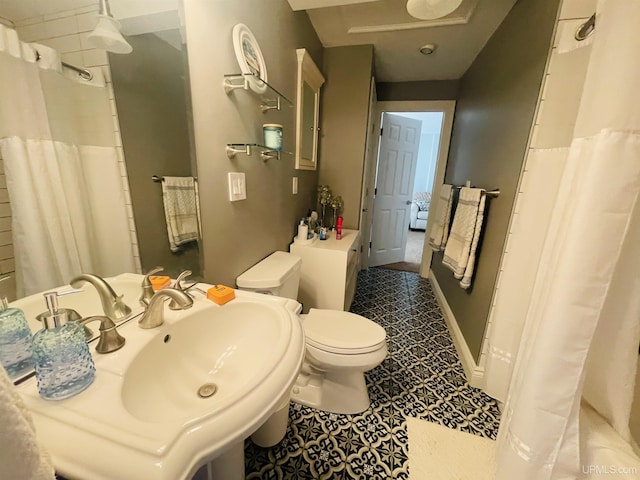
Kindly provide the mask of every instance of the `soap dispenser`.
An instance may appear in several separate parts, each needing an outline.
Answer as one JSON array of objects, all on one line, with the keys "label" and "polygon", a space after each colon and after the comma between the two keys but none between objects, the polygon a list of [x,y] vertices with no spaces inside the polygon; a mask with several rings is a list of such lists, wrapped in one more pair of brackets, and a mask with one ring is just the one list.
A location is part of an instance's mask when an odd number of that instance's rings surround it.
[{"label": "soap dispenser", "polygon": [[43,329],[37,332],[33,338],[33,352],[38,390],[41,397],[50,400],[58,400],[70,397],[84,390],[93,382],[95,375],[95,366],[85,339],[83,327],[76,322],[69,321],[67,309],[58,309],[56,292],[49,292],[44,294],[48,312],[42,316]]},{"label": "soap dispenser", "polygon": [[[10,308],[6,297],[0,297],[0,361],[12,380],[32,370],[34,365],[32,354],[32,335],[23,311],[17,308]],[[10,277],[5,277],[1,281]]]}]

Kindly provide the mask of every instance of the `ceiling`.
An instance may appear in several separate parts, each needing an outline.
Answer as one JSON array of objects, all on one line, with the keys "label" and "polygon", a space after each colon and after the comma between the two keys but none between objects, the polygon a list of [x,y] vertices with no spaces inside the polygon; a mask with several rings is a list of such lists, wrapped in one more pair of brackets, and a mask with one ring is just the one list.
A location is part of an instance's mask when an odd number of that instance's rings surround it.
[{"label": "ceiling", "polygon": [[[288,0],[293,9],[305,9],[324,47],[370,44],[374,45],[376,81],[388,82],[458,79],[463,75],[517,0],[464,0],[458,9],[443,18],[427,21],[414,18],[407,13],[405,0]],[[425,44],[437,44],[436,52],[427,56],[421,54],[418,49]]]},{"label": "ceiling", "polygon": [[[406,0],[287,0],[294,10],[305,9],[324,47],[370,44],[374,45],[376,80],[383,82],[394,82],[456,79],[462,76],[517,0],[463,0],[459,8],[445,17],[430,21],[421,20],[411,17],[406,10]],[[14,21],[87,6],[97,7],[97,0],[0,0],[0,16]],[[110,0],[115,18],[123,18],[121,9],[133,10],[148,8],[150,0]],[[155,9],[175,8],[177,0],[152,0]],[[434,44],[438,47],[433,54],[427,56],[420,54],[419,47],[426,44]]]},{"label": "ceiling", "polygon": [[[0,16],[10,21],[17,22],[32,18],[55,14],[67,11],[85,8],[92,10],[98,10],[99,0],[0,0]],[[125,17],[133,17],[145,15],[152,13],[176,10],[179,6],[179,0],[109,0],[110,11],[119,20]]]},{"label": "ceiling", "polygon": [[[111,13],[119,20],[121,32],[126,36],[153,33],[167,43],[178,50],[182,50],[183,38],[183,26],[180,13],[180,0],[109,0]],[[0,0],[0,17],[18,24],[31,19],[40,18],[50,15],[54,17],[62,12],[77,11],[98,13],[98,0]]]},{"label": "ceiling", "polygon": [[97,8],[98,0],[58,0],[54,1],[40,0],[0,0],[0,16],[11,21],[16,22],[22,20],[69,10],[71,10],[93,5]]}]

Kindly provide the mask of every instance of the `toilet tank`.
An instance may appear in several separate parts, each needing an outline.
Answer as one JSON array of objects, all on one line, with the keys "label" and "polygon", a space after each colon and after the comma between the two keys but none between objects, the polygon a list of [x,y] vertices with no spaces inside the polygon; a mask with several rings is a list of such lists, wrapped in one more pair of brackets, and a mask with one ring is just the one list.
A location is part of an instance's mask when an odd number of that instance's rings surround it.
[{"label": "toilet tank", "polygon": [[239,289],[265,293],[292,299],[297,300],[301,266],[301,258],[295,255],[286,252],[276,251],[237,277],[236,282]]}]

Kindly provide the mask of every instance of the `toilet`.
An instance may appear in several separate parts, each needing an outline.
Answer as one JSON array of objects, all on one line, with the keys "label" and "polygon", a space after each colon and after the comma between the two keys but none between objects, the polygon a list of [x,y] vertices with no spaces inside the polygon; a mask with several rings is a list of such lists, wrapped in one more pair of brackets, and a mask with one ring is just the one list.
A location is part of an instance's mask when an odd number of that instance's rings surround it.
[{"label": "toilet", "polygon": [[[306,342],[305,357],[301,371],[292,390],[291,399],[295,402],[329,412],[344,414],[355,414],[366,410],[370,404],[364,373],[378,366],[387,356],[386,332],[381,326],[359,315],[342,311],[311,308],[308,314],[300,314]],[[236,278],[238,289],[280,296],[297,300],[302,258],[278,250]]]}]

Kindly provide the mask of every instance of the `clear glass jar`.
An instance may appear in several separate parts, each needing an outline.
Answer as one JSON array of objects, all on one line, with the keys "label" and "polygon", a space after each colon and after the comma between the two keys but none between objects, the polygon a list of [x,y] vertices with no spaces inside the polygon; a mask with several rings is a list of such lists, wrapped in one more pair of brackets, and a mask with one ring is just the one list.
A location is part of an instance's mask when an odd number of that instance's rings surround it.
[{"label": "clear glass jar", "polygon": [[79,393],[87,388],[93,381],[95,377],[95,366],[85,338],[83,327],[76,322],[68,322],[54,328],[45,328],[36,333],[33,338],[33,353],[39,394],[43,399],[58,400],[70,397]]},{"label": "clear glass jar", "polygon": [[0,311],[0,362],[4,367],[10,378],[14,379],[34,369],[34,361],[32,355],[32,334],[24,315],[20,309],[14,308],[6,308]]}]

